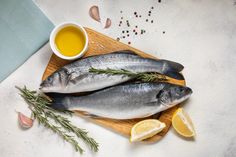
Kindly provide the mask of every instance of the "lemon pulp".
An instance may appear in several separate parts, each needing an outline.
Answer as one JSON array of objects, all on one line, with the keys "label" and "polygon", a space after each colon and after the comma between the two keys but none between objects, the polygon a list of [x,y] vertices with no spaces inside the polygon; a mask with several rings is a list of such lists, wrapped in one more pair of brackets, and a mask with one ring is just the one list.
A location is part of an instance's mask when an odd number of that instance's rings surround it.
[{"label": "lemon pulp", "polygon": [[139,122],[134,125],[131,130],[131,135],[130,140],[131,142],[135,142],[143,140],[151,137],[162,131],[166,126],[165,123],[160,122],[159,120],[153,119],[147,119]]},{"label": "lemon pulp", "polygon": [[193,124],[191,119],[187,113],[181,108],[179,108],[175,113],[172,118],[172,123],[175,130],[181,135],[185,137],[191,137],[195,136],[195,132]]}]

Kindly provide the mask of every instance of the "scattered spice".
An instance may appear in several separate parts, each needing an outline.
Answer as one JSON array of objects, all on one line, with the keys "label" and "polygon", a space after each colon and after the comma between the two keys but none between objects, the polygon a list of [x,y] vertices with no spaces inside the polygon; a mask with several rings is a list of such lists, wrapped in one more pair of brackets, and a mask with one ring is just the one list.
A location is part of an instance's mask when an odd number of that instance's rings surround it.
[{"label": "scattered spice", "polygon": [[[124,17],[123,13],[121,17],[120,17],[121,19],[119,25],[119,27],[123,27],[123,30],[121,30],[121,34],[123,35],[119,35],[117,39],[118,40],[124,39],[125,37],[129,39],[127,40],[130,40],[130,37],[135,37],[132,35],[142,35],[146,33],[146,30],[141,27],[138,23],[135,25],[132,20],[134,20],[134,18],[142,18],[143,16],[145,22],[149,22],[147,23],[152,24],[154,23],[154,19],[151,19],[152,13],[153,9],[154,11],[154,6],[150,6],[149,10],[147,10],[146,15],[141,15],[143,14],[138,13],[138,11],[135,11],[131,13],[131,16],[125,17]],[[122,21],[127,24],[123,25],[122,25]],[[159,3],[161,3],[161,0],[158,0]],[[131,41],[129,41],[128,44],[131,44]],[[165,31],[161,32],[164,34],[165,34]],[[119,12],[122,13],[124,12],[122,11]],[[131,33],[131,34],[129,33],[130,31]]]},{"label": "scattered spice", "polygon": [[143,28],[141,31],[141,34],[144,34],[146,32]]},{"label": "scattered spice", "polygon": [[130,27],[129,21],[127,20],[126,19],[127,26]]}]

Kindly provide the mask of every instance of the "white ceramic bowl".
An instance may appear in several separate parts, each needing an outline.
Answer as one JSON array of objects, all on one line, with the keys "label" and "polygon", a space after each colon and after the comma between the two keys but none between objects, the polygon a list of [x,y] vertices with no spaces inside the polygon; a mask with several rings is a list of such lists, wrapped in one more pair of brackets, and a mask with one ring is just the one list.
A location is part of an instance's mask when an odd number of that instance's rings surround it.
[{"label": "white ceramic bowl", "polygon": [[[84,28],[80,25],[74,22],[67,22],[60,24],[54,28],[50,35],[50,46],[55,55],[56,55],[61,58],[67,60],[72,60],[77,59],[83,56],[87,50],[88,48],[88,36]],[[84,47],[81,52],[74,56],[70,56],[72,57],[62,55],[57,48],[56,44],[55,43],[55,38],[58,32],[62,29],[66,27],[68,27],[69,26],[73,26],[79,29],[82,33],[84,35],[85,41]]]}]

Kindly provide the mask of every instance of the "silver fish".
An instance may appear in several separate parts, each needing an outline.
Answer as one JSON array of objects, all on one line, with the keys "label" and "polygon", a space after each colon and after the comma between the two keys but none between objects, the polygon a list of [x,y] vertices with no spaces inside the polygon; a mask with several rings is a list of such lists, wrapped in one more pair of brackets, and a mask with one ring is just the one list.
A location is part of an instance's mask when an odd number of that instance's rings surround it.
[{"label": "silver fish", "polygon": [[91,115],[94,115],[99,117],[103,117],[115,119],[126,119],[141,118],[146,117],[165,110],[178,104],[189,98],[192,92],[190,88],[182,86],[166,83],[135,83],[129,84],[115,86],[105,89],[96,92],[88,95],[82,96],[69,96],[61,94],[51,94],[52,101],[51,107],[58,110],[65,110],[76,111],[74,110],[84,111]]},{"label": "silver fish", "polygon": [[179,79],[184,79],[182,75],[178,72],[182,71],[183,67],[181,64],[170,61],[164,60],[158,60],[143,58],[131,52],[133,51],[121,51],[108,54],[89,57],[74,62],[63,67],[49,76],[46,80],[41,83],[41,90],[46,93],[50,92],[61,93],[70,93],[85,92],[97,90],[107,87],[115,85],[133,79],[130,77],[118,75],[97,74],[89,72],[89,70],[91,67],[99,69],[105,69],[109,68],[114,69],[124,69],[129,70],[135,72],[155,72]]}]

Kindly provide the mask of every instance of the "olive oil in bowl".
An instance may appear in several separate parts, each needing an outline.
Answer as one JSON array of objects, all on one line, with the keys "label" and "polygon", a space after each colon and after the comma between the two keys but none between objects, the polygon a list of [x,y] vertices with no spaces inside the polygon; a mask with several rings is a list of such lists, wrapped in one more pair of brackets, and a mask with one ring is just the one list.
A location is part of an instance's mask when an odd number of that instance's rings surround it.
[{"label": "olive oil in bowl", "polygon": [[86,52],[88,45],[88,38],[86,32],[83,27],[75,23],[64,23],[54,28],[54,29],[51,34],[50,39],[50,45],[54,53],[60,58],[70,60],[79,58]]},{"label": "olive oil in bowl", "polygon": [[55,38],[55,41],[57,48],[62,55],[67,56],[69,57],[74,56],[78,54],[83,50],[85,43],[85,39],[83,33],[77,28],[73,26],[69,26],[60,30],[57,34]]}]

